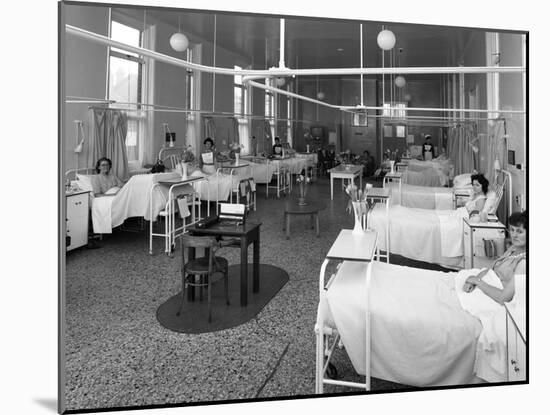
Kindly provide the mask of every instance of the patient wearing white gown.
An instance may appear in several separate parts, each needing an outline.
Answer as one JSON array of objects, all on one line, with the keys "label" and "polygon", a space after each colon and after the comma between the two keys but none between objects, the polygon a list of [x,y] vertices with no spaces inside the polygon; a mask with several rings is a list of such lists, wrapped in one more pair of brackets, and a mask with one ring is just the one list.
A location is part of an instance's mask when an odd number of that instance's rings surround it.
[{"label": "patient wearing white gown", "polygon": [[96,196],[115,195],[118,191],[122,187],[124,183],[117,177],[111,172],[112,166],[112,162],[109,158],[103,157],[97,161],[95,169],[97,174],[97,183],[99,188],[99,192],[94,194]]}]

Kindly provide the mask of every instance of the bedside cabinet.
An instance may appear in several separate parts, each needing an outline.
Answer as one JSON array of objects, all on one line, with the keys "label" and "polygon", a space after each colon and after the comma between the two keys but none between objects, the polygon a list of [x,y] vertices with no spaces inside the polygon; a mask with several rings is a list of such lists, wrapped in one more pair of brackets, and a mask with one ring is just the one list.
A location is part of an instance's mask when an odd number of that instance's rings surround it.
[{"label": "bedside cabinet", "polygon": [[526,381],[527,376],[526,341],[526,334],[525,325],[526,319],[524,307],[516,307],[509,305],[505,305],[506,311],[506,324],[507,346],[507,373],[508,381]]},{"label": "bedside cabinet", "polygon": [[88,244],[89,200],[89,192],[80,191],[78,192],[66,192],[66,236],[70,238],[70,243],[66,247],[67,252],[68,251]]},{"label": "bedside cabinet", "polygon": [[[491,262],[503,253],[505,249],[505,226],[499,222],[472,222],[468,219],[464,218],[464,268],[481,268],[490,266]],[[494,253],[495,257],[487,257],[485,250],[485,244],[484,240],[492,240],[496,249]]]}]

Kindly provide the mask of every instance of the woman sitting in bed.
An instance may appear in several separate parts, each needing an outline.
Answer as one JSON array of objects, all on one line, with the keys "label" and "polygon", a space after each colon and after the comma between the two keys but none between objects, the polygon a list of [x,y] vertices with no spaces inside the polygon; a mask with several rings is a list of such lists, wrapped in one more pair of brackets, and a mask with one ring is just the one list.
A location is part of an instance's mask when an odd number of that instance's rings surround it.
[{"label": "woman sitting in bed", "polygon": [[[520,213],[513,213],[509,219],[509,231],[512,245],[493,263],[491,267],[467,278],[463,288],[465,292],[471,292],[477,287],[488,296],[500,304],[512,300],[515,291],[514,282],[514,274],[525,274],[526,270],[525,264],[526,254],[527,226],[527,211]],[[487,273],[491,268],[501,281],[503,288],[500,289],[486,283],[482,279]]]},{"label": "woman sitting in bed", "polygon": [[97,174],[97,181],[99,188],[99,193],[96,193],[95,196],[113,195],[117,193],[124,183],[117,177],[111,173],[112,166],[112,162],[109,158],[103,157],[97,161],[95,169]]},{"label": "woman sitting in bed", "polygon": [[473,190],[473,194],[468,202],[466,202],[465,206],[467,210],[470,215],[481,212],[484,208],[487,196],[489,185],[488,181],[483,174],[473,174],[471,177],[471,182]]}]

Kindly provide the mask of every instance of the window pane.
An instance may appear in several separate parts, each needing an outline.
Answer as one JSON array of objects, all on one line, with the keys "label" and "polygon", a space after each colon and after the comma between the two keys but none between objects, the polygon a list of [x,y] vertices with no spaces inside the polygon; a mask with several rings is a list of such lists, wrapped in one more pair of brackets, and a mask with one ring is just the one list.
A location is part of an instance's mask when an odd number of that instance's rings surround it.
[{"label": "window pane", "polygon": [[[140,30],[124,25],[115,21],[112,21],[111,34],[111,39],[134,46],[138,47],[142,45],[140,45]],[[115,48],[111,49],[122,53],[131,55],[137,57],[138,55],[133,53],[122,50]]]},{"label": "window pane", "polygon": [[128,119],[128,124],[127,129],[128,127],[126,138],[126,144],[128,160],[131,161],[138,160],[139,156],[139,142],[138,138],[139,134],[139,120],[133,119]]},{"label": "window pane", "polygon": [[138,102],[139,70],[139,63],[111,56],[110,61],[109,92],[109,99],[121,102]]}]

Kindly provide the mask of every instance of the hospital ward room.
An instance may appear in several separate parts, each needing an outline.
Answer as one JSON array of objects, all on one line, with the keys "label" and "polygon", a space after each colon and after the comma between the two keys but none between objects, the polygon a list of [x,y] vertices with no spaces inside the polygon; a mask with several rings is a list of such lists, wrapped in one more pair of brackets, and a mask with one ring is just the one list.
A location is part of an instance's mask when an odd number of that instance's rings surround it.
[{"label": "hospital ward room", "polygon": [[528,197],[527,192],[526,33],[517,31],[158,8],[61,2],[60,8],[61,90],[60,216],[61,268],[60,411],[87,411],[367,393],[398,392],[465,386],[519,384],[528,382],[527,283]]}]

